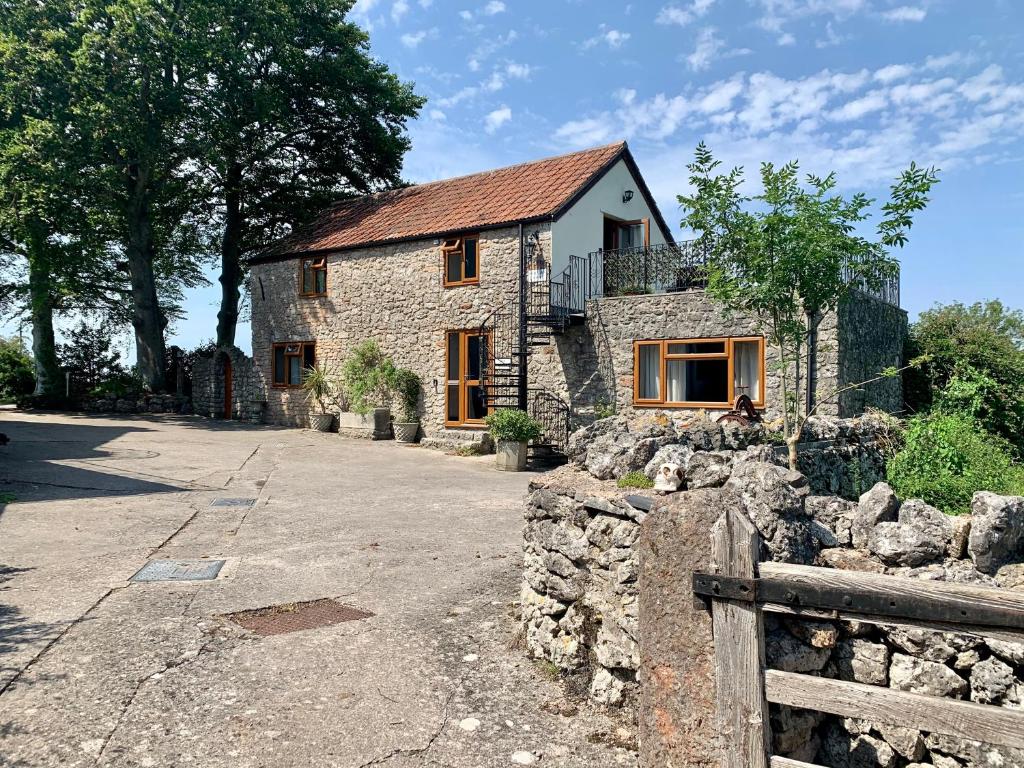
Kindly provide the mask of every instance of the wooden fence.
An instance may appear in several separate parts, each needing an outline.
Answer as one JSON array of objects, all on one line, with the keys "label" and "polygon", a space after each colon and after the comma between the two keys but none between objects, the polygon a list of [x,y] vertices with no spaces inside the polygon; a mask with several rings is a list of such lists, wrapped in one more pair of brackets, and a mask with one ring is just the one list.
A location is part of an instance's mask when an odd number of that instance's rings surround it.
[{"label": "wooden fence", "polygon": [[773,755],[767,704],[772,703],[1024,750],[1024,712],[959,700],[929,696],[858,683],[765,669],[763,611],[821,620],[848,620],[963,633],[1013,642],[1024,642],[1024,592],[842,570],[758,561],[760,537],[745,514],[729,510],[712,532],[712,561],[710,571],[693,575],[694,594],[711,605],[715,652],[716,699],[722,768],[822,768],[808,763]]}]

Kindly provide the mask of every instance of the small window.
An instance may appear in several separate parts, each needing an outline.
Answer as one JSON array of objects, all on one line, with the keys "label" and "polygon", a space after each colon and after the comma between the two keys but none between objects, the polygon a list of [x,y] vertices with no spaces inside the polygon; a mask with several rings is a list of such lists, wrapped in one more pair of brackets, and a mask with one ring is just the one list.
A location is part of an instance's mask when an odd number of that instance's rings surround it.
[{"label": "small window", "polygon": [[442,247],[444,263],[444,285],[447,287],[479,283],[479,245],[478,236],[473,235],[445,240]]},{"label": "small window", "polygon": [[764,407],[764,342],[762,337],[737,338],[639,341],[634,344],[634,404],[646,406],[691,407],[729,407],[740,394],[747,394],[757,407]]},{"label": "small window", "polygon": [[304,296],[320,296],[326,294],[327,288],[327,274],[326,257],[302,259],[300,263],[300,294]]},{"label": "small window", "polygon": [[287,342],[273,345],[272,366],[272,378],[273,386],[289,388],[302,386],[305,370],[314,366],[316,361],[314,342]]}]

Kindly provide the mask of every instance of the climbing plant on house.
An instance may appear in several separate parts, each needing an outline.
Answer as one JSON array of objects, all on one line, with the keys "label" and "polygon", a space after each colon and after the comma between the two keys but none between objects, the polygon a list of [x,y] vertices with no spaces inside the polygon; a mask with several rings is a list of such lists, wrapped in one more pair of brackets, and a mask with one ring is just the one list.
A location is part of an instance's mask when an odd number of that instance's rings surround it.
[{"label": "climbing plant on house", "polygon": [[897,368],[881,371],[876,378],[837,390],[808,405],[803,395],[810,341],[825,314],[836,309],[853,286],[876,290],[898,273],[899,266],[889,249],[905,245],[914,215],[927,205],[929,192],[938,180],[936,169],[910,165],[891,186],[890,199],[881,206],[882,217],[872,238],[860,234],[871,214],[874,201],[861,192],[848,197],[838,193],[835,172],[823,177],[807,174],[801,182],[797,161],[778,166],[763,162],[760,169],[761,192],[750,196],[743,193],[744,171],[738,167],[720,174],[720,162],[702,142],[696,148],[694,162],[688,165],[691,193],[677,196],[684,213],[682,225],[694,231],[707,256],[709,294],[731,311],[748,314],[760,321],[768,342],[777,352],[783,401],[783,425],[792,468],[796,466],[796,448],[805,421],[822,404],[834,399],[843,391],[901,373]]}]

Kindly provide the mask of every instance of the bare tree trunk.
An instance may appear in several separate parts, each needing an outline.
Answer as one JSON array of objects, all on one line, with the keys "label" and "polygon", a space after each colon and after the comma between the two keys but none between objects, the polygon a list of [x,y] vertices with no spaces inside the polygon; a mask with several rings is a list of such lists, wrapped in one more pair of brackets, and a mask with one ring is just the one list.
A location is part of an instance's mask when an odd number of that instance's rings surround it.
[{"label": "bare tree trunk", "polygon": [[[32,347],[36,380],[34,394],[41,395],[51,395],[60,393],[61,374],[56,352],[53,318],[54,302],[52,292],[51,275],[45,255],[38,253],[28,259],[30,310],[32,326]],[[33,247],[42,245],[33,242]]]},{"label": "bare tree trunk", "polygon": [[133,325],[135,332],[137,365],[144,382],[153,392],[160,392],[166,387],[164,333],[168,320],[160,308],[153,266],[155,249],[148,195],[146,172],[137,165],[129,168],[130,199],[127,220],[128,236],[126,246],[126,255],[130,273],[133,308]]},{"label": "bare tree trunk", "polygon": [[235,341],[236,328],[239,316],[240,288],[243,278],[241,260],[242,248],[241,237],[242,233],[241,192],[242,169],[239,163],[233,161],[228,168],[225,186],[225,218],[221,249],[221,273],[219,279],[222,291],[217,329],[217,346],[233,345]]}]

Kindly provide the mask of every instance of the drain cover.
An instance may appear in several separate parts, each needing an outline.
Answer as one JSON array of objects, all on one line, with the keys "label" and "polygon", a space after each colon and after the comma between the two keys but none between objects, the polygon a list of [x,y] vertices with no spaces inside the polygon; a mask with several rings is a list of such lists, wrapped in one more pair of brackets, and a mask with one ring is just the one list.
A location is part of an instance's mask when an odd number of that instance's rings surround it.
[{"label": "drain cover", "polygon": [[257,499],[251,498],[217,498],[212,502],[210,506],[215,507],[252,507]]},{"label": "drain cover", "polygon": [[333,625],[345,622],[365,619],[373,616],[374,614],[341,604],[331,599],[321,599],[312,601],[286,604],[228,614],[224,616],[245,628],[264,636],[282,634]]},{"label": "drain cover", "polygon": [[137,582],[168,581],[188,581],[211,580],[216,579],[224,564],[225,560],[154,560],[149,562],[134,575],[130,580]]}]

